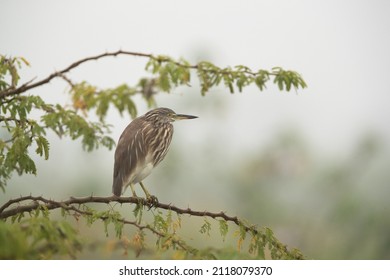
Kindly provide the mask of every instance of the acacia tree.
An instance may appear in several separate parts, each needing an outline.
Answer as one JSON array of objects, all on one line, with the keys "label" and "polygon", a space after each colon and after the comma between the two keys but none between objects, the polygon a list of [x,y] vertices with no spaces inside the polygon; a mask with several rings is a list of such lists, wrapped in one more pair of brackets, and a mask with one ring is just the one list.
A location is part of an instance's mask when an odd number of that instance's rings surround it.
[{"label": "acacia tree", "polygon": [[[137,116],[137,108],[133,101],[134,95],[142,95],[149,107],[155,106],[154,95],[160,92],[168,92],[180,85],[189,86],[194,72],[199,80],[203,97],[211,88],[223,84],[232,94],[254,83],[262,92],[268,83],[272,81],[282,90],[306,88],[305,82],[297,72],[276,67],[269,70],[261,70],[254,71],[243,65],[221,68],[207,61],[191,64],[183,59],[176,60],[166,56],[132,52],[119,50],[85,58],[77,61],[60,71],[56,71],[43,79],[20,84],[19,68],[30,65],[25,58],[0,56],[0,188],[6,193],[8,180],[16,173],[21,176],[29,173],[37,175],[36,165],[30,154],[35,153],[49,161],[49,142],[46,135],[51,130],[60,137],[69,137],[74,140],[80,139],[84,149],[90,152],[100,147],[113,148],[116,142],[110,137],[109,125],[105,120],[110,107],[129,115],[133,118]],[[191,245],[189,240],[181,236],[182,219],[183,215],[190,215],[192,219],[201,219],[202,224],[199,229],[199,235],[209,235],[213,228],[217,228],[223,240],[233,230],[238,245],[235,253],[246,252],[246,257],[281,259],[300,259],[304,256],[296,249],[290,250],[275,237],[271,229],[252,225],[244,219],[230,216],[223,212],[198,211],[188,208],[183,209],[168,203],[157,202],[151,206],[145,199],[137,197],[73,197],[57,201],[40,196],[36,197],[30,195],[12,199],[0,206],[0,258],[77,258],[79,251],[83,251],[83,238],[72,224],[71,220],[83,220],[89,225],[101,222],[103,231],[108,235],[109,229],[113,230],[118,241],[123,240],[124,228],[131,226],[134,230],[129,242],[119,242],[124,250],[135,250],[138,256],[146,247],[151,247],[148,236],[155,237],[155,250],[166,252],[175,252],[175,256],[181,258],[220,258],[216,248],[198,248]],[[147,78],[141,78],[135,86],[123,84],[114,88],[100,89],[86,81],[74,82],[70,77],[72,70],[90,61],[117,56],[142,57],[146,59],[145,71],[149,74]],[[58,104],[50,104],[38,95],[29,93],[31,89],[44,86],[55,79],[61,79],[69,83],[69,92],[72,102],[71,108]],[[99,118],[99,122],[92,122],[88,117],[88,111],[93,111]],[[119,209],[129,204],[134,210],[122,215]],[[98,210],[92,206],[98,203],[107,205],[106,210]],[[40,118],[32,118],[32,111],[39,112]],[[59,210],[61,214],[60,218],[54,217],[53,212]]]}]

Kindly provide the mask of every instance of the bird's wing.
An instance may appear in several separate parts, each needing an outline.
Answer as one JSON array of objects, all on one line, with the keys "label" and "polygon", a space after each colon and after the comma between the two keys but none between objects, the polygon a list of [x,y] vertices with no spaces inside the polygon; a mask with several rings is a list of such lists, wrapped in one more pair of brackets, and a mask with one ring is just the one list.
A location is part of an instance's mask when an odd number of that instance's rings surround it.
[{"label": "bird's wing", "polygon": [[142,164],[145,159],[147,151],[144,150],[144,139],[142,131],[142,127],[137,118],[126,127],[121,136],[118,142],[115,153],[115,159],[113,177],[113,183],[112,190],[115,195],[118,196],[122,195],[123,188],[130,184],[132,179],[130,175],[136,170],[137,164]]}]

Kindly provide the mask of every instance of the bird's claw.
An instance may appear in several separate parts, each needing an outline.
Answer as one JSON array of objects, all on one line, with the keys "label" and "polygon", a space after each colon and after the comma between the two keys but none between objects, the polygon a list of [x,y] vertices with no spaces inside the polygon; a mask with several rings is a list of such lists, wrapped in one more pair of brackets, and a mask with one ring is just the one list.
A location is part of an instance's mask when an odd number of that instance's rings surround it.
[{"label": "bird's claw", "polygon": [[150,196],[146,198],[146,204],[150,210],[153,207],[157,206],[158,202],[159,202],[156,196],[152,195],[150,195]]}]

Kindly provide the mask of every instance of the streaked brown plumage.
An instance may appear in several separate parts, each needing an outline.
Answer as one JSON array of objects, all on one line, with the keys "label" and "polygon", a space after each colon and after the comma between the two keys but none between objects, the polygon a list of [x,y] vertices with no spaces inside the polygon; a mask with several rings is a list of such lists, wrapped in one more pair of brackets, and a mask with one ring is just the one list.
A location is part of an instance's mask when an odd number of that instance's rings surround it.
[{"label": "streaked brown plumage", "polygon": [[169,108],[157,108],[146,113],[146,114],[135,119],[127,126],[120,137],[115,153],[115,159],[112,190],[115,196],[121,196],[129,184],[133,195],[136,196],[133,186],[139,182],[147,198],[151,196],[141,182],[150,174],[153,168],[161,162],[167,153],[173,134],[173,126],[171,123],[176,120],[198,118],[194,116],[177,114]]}]

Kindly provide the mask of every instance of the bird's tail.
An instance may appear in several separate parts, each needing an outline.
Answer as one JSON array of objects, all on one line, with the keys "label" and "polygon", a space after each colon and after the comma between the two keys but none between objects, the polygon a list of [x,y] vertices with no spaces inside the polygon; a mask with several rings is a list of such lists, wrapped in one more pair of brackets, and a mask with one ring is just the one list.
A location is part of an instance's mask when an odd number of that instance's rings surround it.
[{"label": "bird's tail", "polygon": [[114,195],[120,197],[122,193],[122,180],[120,180],[120,176],[115,176],[113,182],[112,191]]}]

